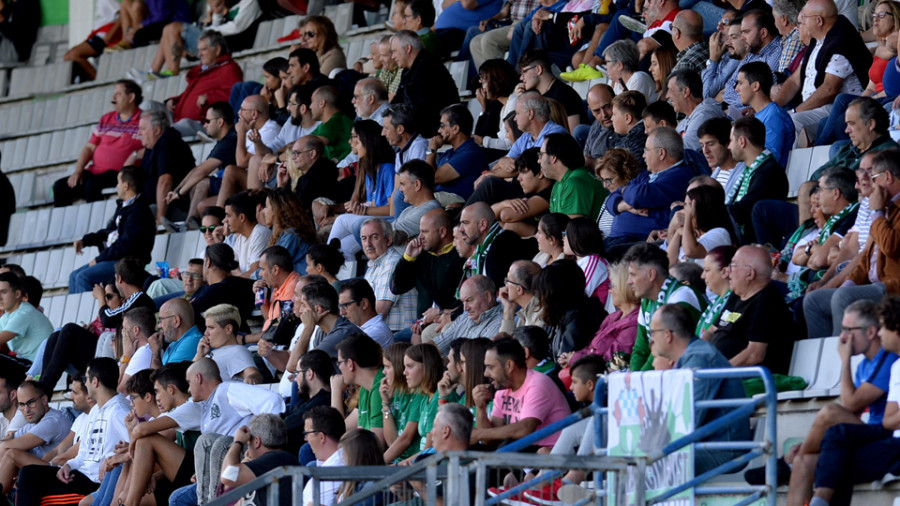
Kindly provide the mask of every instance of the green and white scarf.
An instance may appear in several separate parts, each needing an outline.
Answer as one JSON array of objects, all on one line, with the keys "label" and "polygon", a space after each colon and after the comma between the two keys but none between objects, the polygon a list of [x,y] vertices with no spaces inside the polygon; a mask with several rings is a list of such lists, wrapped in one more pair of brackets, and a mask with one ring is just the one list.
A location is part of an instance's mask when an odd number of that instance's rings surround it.
[{"label": "green and white scarf", "polygon": [[732,204],[741,200],[747,194],[753,176],[758,168],[772,156],[772,153],[766,149],[760,153],[749,167],[742,172],[740,182],[737,184],[733,185],[726,200],[726,204]]},{"label": "green and white scarf", "polygon": [[856,202],[846,206],[839,212],[830,217],[821,230],[818,236],[818,244],[824,244],[831,235],[835,226],[847,215],[857,210],[859,206],[859,202]]},{"label": "green and white scarf", "polygon": [[716,323],[732,294],[731,290],[727,290],[724,294],[716,298],[716,300],[703,311],[697,325],[695,332],[696,336],[701,336],[708,328]]}]

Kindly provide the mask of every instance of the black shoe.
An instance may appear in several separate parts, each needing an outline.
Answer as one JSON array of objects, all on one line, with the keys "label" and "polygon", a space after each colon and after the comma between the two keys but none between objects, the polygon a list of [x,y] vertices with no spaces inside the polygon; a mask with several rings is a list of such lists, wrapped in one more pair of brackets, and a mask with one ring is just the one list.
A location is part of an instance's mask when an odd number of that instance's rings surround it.
[{"label": "black shoe", "polygon": [[[744,474],[745,481],[751,485],[764,485],[766,480],[765,471],[765,466],[760,467],[747,470]],[[783,457],[777,460],[777,485],[787,485],[789,482],[792,470],[785,461]]]}]

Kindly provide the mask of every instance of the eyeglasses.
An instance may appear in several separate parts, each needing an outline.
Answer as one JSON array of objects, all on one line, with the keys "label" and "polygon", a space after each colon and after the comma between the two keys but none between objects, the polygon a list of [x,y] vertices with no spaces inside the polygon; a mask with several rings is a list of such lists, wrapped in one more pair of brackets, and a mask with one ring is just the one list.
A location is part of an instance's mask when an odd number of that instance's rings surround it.
[{"label": "eyeglasses", "polygon": [[36,404],[39,400],[39,398],[33,398],[33,399],[23,402],[18,402],[17,404],[19,408],[28,407],[26,408],[33,409],[36,405]]},{"label": "eyeglasses", "polygon": [[876,20],[882,19],[887,16],[889,16],[889,15],[893,17],[893,13],[888,11],[873,13],[872,18]]},{"label": "eyeglasses", "polygon": [[831,191],[837,188],[835,187],[819,186],[818,192],[819,191]]},{"label": "eyeglasses", "polygon": [[538,65],[534,65],[532,66],[526,67],[521,70],[521,74],[523,75],[529,71],[536,68],[537,66]]},{"label": "eyeglasses", "polygon": [[317,33],[313,31],[308,30],[306,31],[301,33],[301,35],[306,37],[307,38],[315,38],[317,35]]},{"label": "eyeglasses", "polygon": [[338,367],[339,367],[348,361],[349,360],[345,359],[343,360],[337,360],[336,363]]},{"label": "eyeglasses", "polygon": [[506,284],[510,284],[524,288],[526,287],[523,284],[516,282],[512,280],[507,277],[508,278],[504,278],[504,283]]},{"label": "eyeglasses", "polygon": [[841,331],[844,332],[851,333],[857,330],[861,330],[867,327],[859,326],[853,327],[841,326]]},{"label": "eyeglasses", "polygon": [[117,295],[117,294],[110,293],[106,293],[104,296],[105,300],[109,301],[118,296]]},{"label": "eyeglasses", "polygon": [[303,434],[303,439],[305,440],[307,439],[309,435],[322,432],[324,431],[312,430],[310,431],[305,431],[301,434]]},{"label": "eyeglasses", "polygon": [[717,23],[717,25],[726,26],[727,26],[731,23],[731,19],[723,17]]},{"label": "eyeglasses", "polygon": [[201,273],[183,272],[181,274],[183,278],[188,277],[194,279],[202,279],[202,275]]},{"label": "eyeglasses", "polygon": [[211,233],[217,228],[221,226],[222,225],[212,225],[208,226],[202,226],[198,229],[204,234],[208,232]]},{"label": "eyeglasses", "polygon": [[545,151],[539,151],[538,156],[539,160],[543,158],[543,157],[548,155],[549,154]]},{"label": "eyeglasses", "polygon": [[[359,302],[359,300],[352,300],[347,302],[338,304],[339,310],[344,311],[351,305]],[[341,362],[340,360],[339,363]]]},{"label": "eyeglasses", "polygon": [[730,263],[727,267],[731,270],[742,267],[752,267],[746,264],[740,264]]},{"label": "eyeglasses", "polygon": [[601,181],[604,186],[608,186],[612,185],[615,179],[615,177],[611,178],[600,178]]},{"label": "eyeglasses", "polygon": [[887,171],[884,171],[873,174],[871,174],[870,179],[874,180],[879,177],[885,174],[886,172]]},{"label": "eyeglasses", "polygon": [[291,156],[295,158],[299,157],[301,154],[306,153],[310,151],[312,151],[312,149],[308,149],[306,150],[300,150],[302,151],[292,150],[290,152]]},{"label": "eyeglasses", "polygon": [[212,121],[219,119],[222,119],[219,117],[216,117],[212,118],[203,118],[202,123],[203,124],[205,125],[211,122]]},{"label": "eyeglasses", "polygon": [[805,23],[805,20],[808,19],[818,17],[823,19],[824,21],[824,16],[820,15],[807,15],[802,12],[798,14],[798,18],[797,24],[801,24]]},{"label": "eyeglasses", "polygon": [[167,319],[176,317],[174,316],[176,315],[171,315],[167,316],[159,316],[158,319],[160,322]]},{"label": "eyeglasses", "polygon": [[301,105],[297,102],[293,101],[288,101],[287,105],[297,107],[295,106]]},{"label": "eyeglasses", "polygon": [[668,329],[648,329],[648,341],[651,345],[652,344],[654,343],[653,336],[655,333],[660,332],[664,332]]}]

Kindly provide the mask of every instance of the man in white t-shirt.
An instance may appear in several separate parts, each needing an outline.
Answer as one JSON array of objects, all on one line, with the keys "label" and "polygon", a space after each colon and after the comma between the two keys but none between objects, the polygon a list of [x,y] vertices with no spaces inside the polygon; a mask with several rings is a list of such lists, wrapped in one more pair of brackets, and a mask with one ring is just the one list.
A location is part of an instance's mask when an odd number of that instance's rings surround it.
[{"label": "man in white t-shirt", "polygon": [[97,403],[90,412],[76,456],[68,461],[60,468],[45,466],[26,466],[20,471],[17,483],[17,503],[24,505],[61,503],[63,498],[86,495],[98,489],[100,481],[100,468],[105,459],[113,455],[116,445],[121,442],[130,442],[130,436],[123,420],[132,410],[127,398],[116,393],[118,367],[113,359],[104,357],[91,360],[88,364],[85,376],[88,393]]},{"label": "man in white t-shirt", "polygon": [[259,151],[263,151],[263,147],[270,147],[280,131],[280,125],[269,117],[269,106],[265,98],[260,95],[252,95],[245,98],[238,113],[239,120],[235,123],[235,128],[238,135],[238,142],[236,148],[236,164],[240,167],[247,167],[251,157]]},{"label": "man in white t-shirt", "polygon": [[219,482],[219,472],[226,453],[233,440],[232,436],[239,427],[247,424],[252,416],[265,413],[281,414],[285,408],[284,401],[278,393],[262,387],[236,382],[222,382],[216,362],[207,358],[202,358],[189,367],[187,373],[189,388],[193,401],[201,404],[200,429],[202,435],[198,439],[194,450],[198,500],[202,505],[215,496],[216,488]]},{"label": "man in white t-shirt", "polygon": [[64,440],[71,426],[72,420],[69,416],[58,410],[50,408],[47,395],[39,384],[31,379],[22,383],[17,390],[17,404],[25,419],[27,424],[16,431],[12,439],[0,443],[0,461],[6,452],[12,449],[24,450],[40,458]]},{"label": "man in white t-shirt", "polygon": [[150,309],[142,306],[131,309],[123,315],[122,335],[124,352],[119,361],[120,372],[120,379],[118,385],[118,393],[127,394],[126,385],[130,377],[142,370],[150,368],[153,354],[149,344],[149,338],[156,330],[156,314]]},{"label": "man in white t-shirt", "polygon": [[[345,465],[343,453],[339,446],[340,440],[346,430],[344,418],[337,410],[329,406],[318,406],[304,413],[304,435],[316,458],[316,467],[339,467]],[[329,506],[337,502],[337,495],[342,482],[336,481],[322,481],[319,485],[319,504],[323,506]],[[302,506],[313,506],[313,497],[312,480],[306,483],[304,488]],[[309,464],[304,462],[300,464]]]},{"label": "man in white t-shirt", "polygon": [[234,238],[233,248],[239,264],[239,271],[232,274],[248,278],[257,270],[262,252],[267,246],[271,235],[271,230],[257,222],[257,204],[248,192],[241,192],[228,198],[225,203],[226,216],[224,221],[231,231]]}]

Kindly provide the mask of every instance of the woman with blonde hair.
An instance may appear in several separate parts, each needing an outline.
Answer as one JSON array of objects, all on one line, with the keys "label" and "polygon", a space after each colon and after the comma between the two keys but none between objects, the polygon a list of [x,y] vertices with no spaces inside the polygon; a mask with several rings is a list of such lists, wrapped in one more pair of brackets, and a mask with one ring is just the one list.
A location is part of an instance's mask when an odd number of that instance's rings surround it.
[{"label": "woman with blonde hair", "polygon": [[397,342],[385,348],[383,358],[383,377],[379,390],[382,399],[383,427],[385,440],[388,446],[383,456],[386,462],[394,462],[408,458],[419,451],[420,439],[418,427],[423,395],[412,391],[408,386],[404,374],[404,358],[406,351],[413,345],[405,342]]},{"label": "woman with blonde hair", "polygon": [[[561,366],[566,367],[586,355],[598,355],[602,357],[608,362],[613,361],[616,354],[630,355],[633,348],[637,332],[637,319],[640,306],[640,301],[627,283],[627,264],[619,263],[614,265],[609,269],[610,289],[610,295],[617,310],[605,318],[588,346],[580,350],[561,354],[558,358]],[[625,365],[629,363],[628,357],[622,357]]]},{"label": "woman with blonde hair", "polygon": [[255,365],[252,355],[242,344],[244,337],[237,334],[241,324],[241,317],[238,308],[229,304],[220,304],[211,307],[202,314],[206,323],[206,330],[198,345],[196,354],[193,361],[206,357],[213,359],[219,368],[222,381],[239,380],[249,384],[258,384],[263,382],[263,377]]}]

